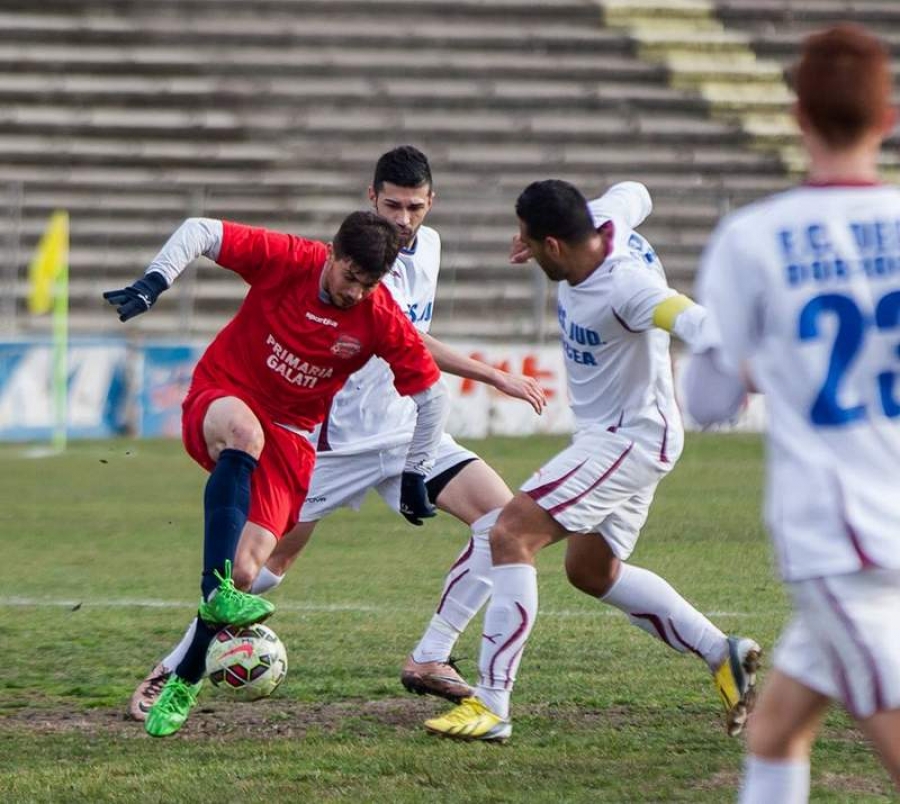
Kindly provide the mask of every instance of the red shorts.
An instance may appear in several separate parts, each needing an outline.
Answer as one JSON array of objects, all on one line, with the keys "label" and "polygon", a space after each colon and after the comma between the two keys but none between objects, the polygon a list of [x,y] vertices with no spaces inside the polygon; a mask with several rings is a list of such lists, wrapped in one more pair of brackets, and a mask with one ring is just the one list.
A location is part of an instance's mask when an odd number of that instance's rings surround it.
[{"label": "red shorts", "polygon": [[315,450],[308,439],[276,424],[250,400],[223,389],[208,386],[204,388],[192,388],[183,402],[182,437],[187,453],[207,471],[212,471],[216,463],[209,455],[203,433],[203,422],[210,404],[217,399],[234,395],[250,407],[262,426],[265,442],[257,467],[251,476],[251,500],[248,520],[270,531],[279,539],[295,525],[307,493],[315,459]]}]

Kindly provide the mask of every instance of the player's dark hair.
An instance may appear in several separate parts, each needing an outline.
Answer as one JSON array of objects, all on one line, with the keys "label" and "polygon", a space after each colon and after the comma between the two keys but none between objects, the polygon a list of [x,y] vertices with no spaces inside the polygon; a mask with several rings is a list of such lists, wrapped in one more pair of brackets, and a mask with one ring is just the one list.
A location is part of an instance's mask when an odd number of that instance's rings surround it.
[{"label": "player's dark hair", "polygon": [[885,45],[859,25],[841,24],[809,36],[804,42],[800,58],[791,75],[800,110],[818,134],[832,147],[852,146],[863,134],[878,126],[891,101],[891,77],[889,56]]},{"label": "player's dark hair", "polygon": [[395,148],[381,156],[376,164],[373,181],[373,188],[376,193],[381,193],[385,181],[401,187],[416,188],[427,184],[430,190],[433,186],[432,175],[427,157],[418,149],[410,145],[404,145]]},{"label": "player's dark hair", "polygon": [[336,259],[347,259],[362,273],[372,278],[380,278],[386,274],[397,258],[401,245],[400,233],[396,226],[388,220],[370,211],[359,211],[350,214],[345,218],[333,240],[333,251]]},{"label": "player's dark hair", "polygon": [[595,232],[595,227],[585,198],[579,190],[571,184],[562,180],[552,179],[534,182],[527,187],[519,196],[516,203],[516,213],[519,219],[524,222],[529,236],[537,240],[552,237],[567,243],[575,245],[582,242]]}]

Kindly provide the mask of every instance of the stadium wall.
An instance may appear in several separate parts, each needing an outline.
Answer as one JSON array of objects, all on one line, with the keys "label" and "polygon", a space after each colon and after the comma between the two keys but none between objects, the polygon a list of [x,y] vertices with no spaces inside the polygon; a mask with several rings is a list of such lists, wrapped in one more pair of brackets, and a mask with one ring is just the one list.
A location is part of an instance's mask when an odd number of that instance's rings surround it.
[{"label": "stadium wall", "polygon": [[[193,367],[203,350],[204,343],[148,342],[136,345],[123,339],[79,338],[71,341],[68,356],[68,436],[74,438],[101,438],[127,434],[140,437],[180,437],[181,402],[187,391]],[[477,344],[458,340],[450,344],[456,349],[505,370],[539,379],[549,400],[547,410],[538,418],[526,403],[506,397],[483,384],[445,375],[453,403],[447,429],[456,437],[480,438],[492,435],[523,436],[536,433],[559,434],[571,433],[574,423],[567,402],[562,352],[554,345],[532,347],[512,344]],[[0,340],[0,441],[44,440],[50,438],[54,424],[52,345],[47,339]],[[761,400],[754,398],[730,429],[759,431],[764,417]],[[681,360],[676,358],[676,377]]]}]

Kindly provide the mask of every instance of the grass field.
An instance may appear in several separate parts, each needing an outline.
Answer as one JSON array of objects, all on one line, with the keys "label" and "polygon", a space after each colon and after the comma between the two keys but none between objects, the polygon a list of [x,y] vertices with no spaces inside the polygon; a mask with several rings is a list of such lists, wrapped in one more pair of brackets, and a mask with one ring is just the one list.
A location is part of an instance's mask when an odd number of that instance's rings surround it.
[{"label": "grass field", "polygon": [[[426,735],[420,721],[445,707],[444,702],[407,695],[398,683],[398,668],[432,613],[445,571],[465,540],[465,529],[446,515],[416,530],[372,499],[360,514],[343,513],[323,524],[292,573],[271,597],[280,606],[270,623],[287,645],[291,667],[284,685],[268,701],[237,705],[208,687],[188,725],[172,739],[153,740],[122,714],[135,683],[174,644],[195,609],[200,555],[200,503],[205,476],[172,441],[75,443],[64,456],[27,460],[21,447],[1,446],[0,567],[0,801],[7,802],[282,802],[588,802],[665,801],[720,802],[734,800],[743,745],[726,737],[709,672],[696,658],[673,653],[612,610],[566,586],[559,545],[544,552],[539,563],[541,614],[523,662],[513,703],[514,735],[508,745],[457,744]],[[762,446],[754,436],[690,436],[684,458],[662,487],[632,562],[660,572],[725,630],[754,636],[769,650],[786,617],[786,600],[773,572],[759,516]],[[813,801],[891,801],[888,779],[844,715],[831,714],[814,755]],[[496,439],[472,445],[515,485],[564,442],[558,438]],[[475,676],[478,626],[459,645],[465,673]]]}]

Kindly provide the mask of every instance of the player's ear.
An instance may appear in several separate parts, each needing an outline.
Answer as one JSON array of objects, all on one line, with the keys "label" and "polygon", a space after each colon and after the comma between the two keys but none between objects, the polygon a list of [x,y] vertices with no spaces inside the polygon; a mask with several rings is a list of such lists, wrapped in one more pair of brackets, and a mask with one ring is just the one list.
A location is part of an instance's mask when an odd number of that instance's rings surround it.
[{"label": "player's ear", "polygon": [[372,185],[370,185],[367,192],[368,198],[373,205],[375,205],[377,201],[377,193]]},{"label": "player's ear", "polygon": [[556,259],[560,257],[562,249],[562,243],[556,238],[548,236],[544,240],[544,248],[548,255]]}]

